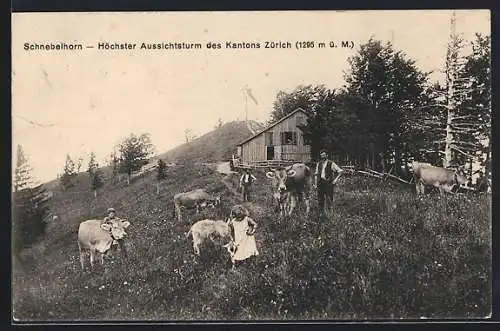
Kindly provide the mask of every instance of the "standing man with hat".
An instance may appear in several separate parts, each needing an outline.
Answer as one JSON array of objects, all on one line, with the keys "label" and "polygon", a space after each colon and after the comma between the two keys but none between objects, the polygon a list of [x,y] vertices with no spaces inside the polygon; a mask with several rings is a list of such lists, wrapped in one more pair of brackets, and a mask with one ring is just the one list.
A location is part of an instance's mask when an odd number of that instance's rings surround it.
[{"label": "standing man with hat", "polygon": [[240,186],[242,190],[243,200],[244,201],[250,201],[250,187],[252,184],[256,179],[256,177],[252,174],[251,174],[249,169],[245,168],[243,173],[241,177],[240,178]]},{"label": "standing man with hat", "polygon": [[344,170],[339,167],[334,161],[328,159],[326,150],[321,150],[320,155],[320,160],[316,166],[314,187],[317,188],[318,198],[318,203],[320,211],[324,216],[325,208],[325,197],[328,202],[328,205],[330,208],[333,204],[333,193],[334,187]]}]

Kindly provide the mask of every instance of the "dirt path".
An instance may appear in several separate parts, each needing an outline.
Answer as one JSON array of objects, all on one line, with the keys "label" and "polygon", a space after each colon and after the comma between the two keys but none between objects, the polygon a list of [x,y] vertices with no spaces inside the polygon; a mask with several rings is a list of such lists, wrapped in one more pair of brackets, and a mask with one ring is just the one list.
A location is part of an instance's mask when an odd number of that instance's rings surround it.
[{"label": "dirt path", "polygon": [[232,174],[228,174],[222,178],[222,182],[232,194],[240,198],[241,198],[241,194],[237,191],[237,188],[234,188],[233,184],[232,183],[232,176],[235,176]]},{"label": "dirt path", "polygon": [[222,179],[221,181],[234,196],[241,198],[241,195],[234,186],[233,183],[233,178],[238,175],[238,172],[233,171],[231,170],[229,162],[219,162],[216,167],[216,171],[220,173],[225,175]]},{"label": "dirt path", "polygon": [[[239,176],[238,172],[231,171],[228,163],[226,161],[226,164],[222,163],[218,164],[217,171],[220,173],[226,175],[220,180],[227,188],[232,194],[235,197],[240,201],[239,203],[243,204],[257,220],[264,216],[266,212],[266,208],[260,203],[255,201],[251,202],[243,202],[243,198],[241,193],[237,191]],[[236,179],[236,184],[234,183]]]},{"label": "dirt path", "polygon": [[232,174],[236,174],[237,172],[232,171],[229,162],[221,162],[216,165],[216,171],[222,174],[227,174],[225,175]]}]

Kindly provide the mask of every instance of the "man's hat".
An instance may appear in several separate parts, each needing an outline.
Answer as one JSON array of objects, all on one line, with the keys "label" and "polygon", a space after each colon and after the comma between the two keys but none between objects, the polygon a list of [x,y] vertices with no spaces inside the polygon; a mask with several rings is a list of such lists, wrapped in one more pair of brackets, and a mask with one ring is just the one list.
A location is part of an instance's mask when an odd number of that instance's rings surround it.
[{"label": "man's hat", "polygon": [[113,208],[108,208],[107,211],[107,213],[113,212],[116,213],[115,209]]},{"label": "man's hat", "polygon": [[327,151],[323,149],[323,150],[320,151],[320,154],[324,154],[322,153],[327,154]]}]

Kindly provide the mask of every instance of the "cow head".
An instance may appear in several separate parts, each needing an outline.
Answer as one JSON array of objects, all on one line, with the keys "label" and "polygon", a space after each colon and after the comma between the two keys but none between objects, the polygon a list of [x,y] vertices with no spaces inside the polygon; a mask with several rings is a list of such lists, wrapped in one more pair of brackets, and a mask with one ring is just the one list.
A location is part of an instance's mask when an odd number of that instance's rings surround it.
[{"label": "cow head", "polygon": [[290,168],[290,167],[288,168],[272,169],[266,173],[266,177],[272,179],[272,184],[274,189],[279,192],[284,192],[287,190],[286,183],[287,178],[289,178],[295,176],[296,172],[296,171]]},{"label": "cow head", "polygon": [[130,226],[130,222],[120,218],[116,218],[111,220],[111,222],[115,225],[124,229],[126,229]]},{"label": "cow head", "polygon": [[408,167],[409,171],[413,173],[417,171],[417,170],[422,167],[433,166],[429,163],[425,162],[414,161],[408,162]]},{"label": "cow head", "polygon": [[122,220],[114,220],[110,223],[104,223],[100,225],[101,229],[110,233],[114,240],[120,240],[126,237],[127,233],[126,234],[125,230],[130,224],[130,222]]},{"label": "cow head", "polygon": [[466,183],[468,179],[467,178],[467,174],[464,166],[459,166],[455,171],[455,181],[459,184],[457,185],[462,185]]}]

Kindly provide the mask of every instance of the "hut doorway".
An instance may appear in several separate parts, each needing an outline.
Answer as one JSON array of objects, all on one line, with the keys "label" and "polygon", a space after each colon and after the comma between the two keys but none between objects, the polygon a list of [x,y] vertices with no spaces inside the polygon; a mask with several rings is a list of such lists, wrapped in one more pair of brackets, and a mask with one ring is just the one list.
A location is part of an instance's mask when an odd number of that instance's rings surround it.
[{"label": "hut doorway", "polygon": [[266,146],[266,160],[273,160],[274,158],[274,146]]}]

